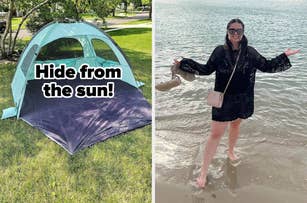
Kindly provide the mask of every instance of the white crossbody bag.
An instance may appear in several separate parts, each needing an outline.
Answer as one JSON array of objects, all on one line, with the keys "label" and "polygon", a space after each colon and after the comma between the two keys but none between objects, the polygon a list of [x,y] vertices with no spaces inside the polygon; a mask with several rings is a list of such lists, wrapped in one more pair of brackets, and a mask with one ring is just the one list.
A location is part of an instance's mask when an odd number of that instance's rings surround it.
[{"label": "white crossbody bag", "polygon": [[240,57],[241,49],[240,50],[238,56],[237,55],[236,60],[234,68],[226,86],[224,90],[224,92],[220,92],[212,90],[209,90],[208,96],[207,99],[207,104],[216,108],[221,108],[223,103],[224,96],[226,92],[232,78],[235,72],[235,70],[237,66],[239,57]]}]

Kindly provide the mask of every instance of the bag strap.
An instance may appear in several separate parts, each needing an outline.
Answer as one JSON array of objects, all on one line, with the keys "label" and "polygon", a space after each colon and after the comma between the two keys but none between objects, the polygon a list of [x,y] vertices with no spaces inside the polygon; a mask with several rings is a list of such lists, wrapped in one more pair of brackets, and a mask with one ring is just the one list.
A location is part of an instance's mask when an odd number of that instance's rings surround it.
[{"label": "bag strap", "polygon": [[227,89],[234,74],[237,66],[241,51],[241,46],[237,57],[236,56],[236,60],[234,68],[230,77],[226,86],[224,90],[223,95],[225,94]]}]

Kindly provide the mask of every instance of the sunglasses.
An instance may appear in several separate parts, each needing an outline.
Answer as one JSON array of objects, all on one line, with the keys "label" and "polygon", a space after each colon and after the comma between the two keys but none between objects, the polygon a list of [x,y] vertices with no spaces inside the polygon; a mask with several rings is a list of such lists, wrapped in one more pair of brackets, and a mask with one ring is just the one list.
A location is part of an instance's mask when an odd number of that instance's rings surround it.
[{"label": "sunglasses", "polygon": [[238,35],[242,35],[244,31],[243,29],[235,29],[229,28],[231,29],[228,29],[229,34],[234,35],[236,32]]}]

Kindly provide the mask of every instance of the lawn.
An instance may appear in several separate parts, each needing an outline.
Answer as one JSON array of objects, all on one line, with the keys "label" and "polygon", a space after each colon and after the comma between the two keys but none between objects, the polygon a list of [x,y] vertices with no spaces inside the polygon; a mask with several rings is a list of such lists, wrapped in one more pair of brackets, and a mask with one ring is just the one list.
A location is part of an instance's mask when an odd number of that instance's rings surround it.
[{"label": "lawn", "polygon": [[[14,17],[16,18],[12,18],[12,30],[15,31],[16,31],[18,27],[20,22],[21,22],[22,18],[20,17]],[[26,20],[21,27],[21,29],[26,29],[26,26],[27,20]]]},{"label": "lawn", "polygon": [[[116,137],[83,150],[71,156],[63,149],[40,132],[22,121],[13,118],[0,121],[0,202],[125,202],[151,202],[151,126],[147,126]],[[151,102],[151,29],[125,29],[109,33],[124,51],[130,60],[137,79],[145,82],[145,86],[141,88],[146,99]],[[13,105],[10,86],[15,69],[16,64],[0,64],[0,109],[6,108]]]},{"label": "lawn", "polygon": [[108,32],[117,43],[122,47],[124,52],[127,56],[133,67],[133,71],[136,79],[142,81],[147,84],[142,88],[144,96],[151,102],[151,93],[152,95],[151,86],[151,76],[152,72],[151,67],[151,51],[152,43],[146,42],[151,40],[151,28],[132,28],[128,29],[124,29],[115,31]]}]

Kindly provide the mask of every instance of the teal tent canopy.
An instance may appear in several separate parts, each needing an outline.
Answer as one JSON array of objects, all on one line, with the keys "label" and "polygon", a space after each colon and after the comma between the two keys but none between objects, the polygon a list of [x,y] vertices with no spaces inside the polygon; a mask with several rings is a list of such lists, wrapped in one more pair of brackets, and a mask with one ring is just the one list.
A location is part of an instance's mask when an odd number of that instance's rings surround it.
[{"label": "teal tent canopy", "polygon": [[[65,64],[70,67],[78,68],[81,64],[88,63],[91,67],[108,66],[116,66],[120,65],[122,69],[123,80],[133,86],[138,87],[143,83],[136,81],[136,80],[133,74],[129,63],[124,54],[119,47],[105,32],[90,24],[85,22],[65,23],[53,22],[42,28],[32,39],[23,52],[19,60],[14,78],[11,86],[16,110],[15,111],[19,118],[20,108],[21,108],[26,85],[28,80],[34,79],[34,67],[36,63],[54,63],[56,66],[60,64]],[[49,49],[56,49],[55,45],[60,44],[65,45],[65,43],[73,43],[81,48],[79,51],[66,52],[61,56],[62,53],[57,53],[56,56],[44,56],[48,58],[40,57],[37,59],[42,48]],[[43,50],[45,55],[53,51]],[[69,53],[74,55],[65,56]],[[55,52],[61,50],[52,50]],[[12,113],[6,115],[12,116]],[[5,114],[3,114],[3,118],[5,118]],[[101,53],[105,51],[108,53]],[[84,53],[80,53],[81,50]]]},{"label": "teal tent canopy", "polygon": [[[131,66],[122,50],[119,47],[106,33],[94,26],[85,22],[77,22],[69,23],[53,22],[43,27],[32,39],[24,50],[19,59],[14,77],[11,86],[15,106],[3,110],[2,119],[10,117],[16,116],[21,118],[31,125],[39,129],[50,138],[59,144],[72,154],[76,151],[113,136],[151,123],[151,107],[141,93],[138,87],[144,84],[136,80],[131,69]],[[34,78],[34,72],[35,64],[49,64],[52,63],[57,67],[61,64],[77,69],[83,64],[87,64],[91,67],[100,67],[105,68],[116,67],[120,67],[122,71],[122,76],[121,80],[113,82],[117,85],[114,98],[110,99],[105,98],[95,99],[86,98],[82,99],[78,98],[65,99],[48,99],[43,97],[41,87],[44,82],[53,82],[42,79],[38,80]],[[78,78],[72,81],[70,80],[64,80],[60,82],[64,85],[68,84],[72,86],[76,86],[84,83],[92,85],[100,85],[106,82],[94,79],[90,81],[83,81]]]}]

